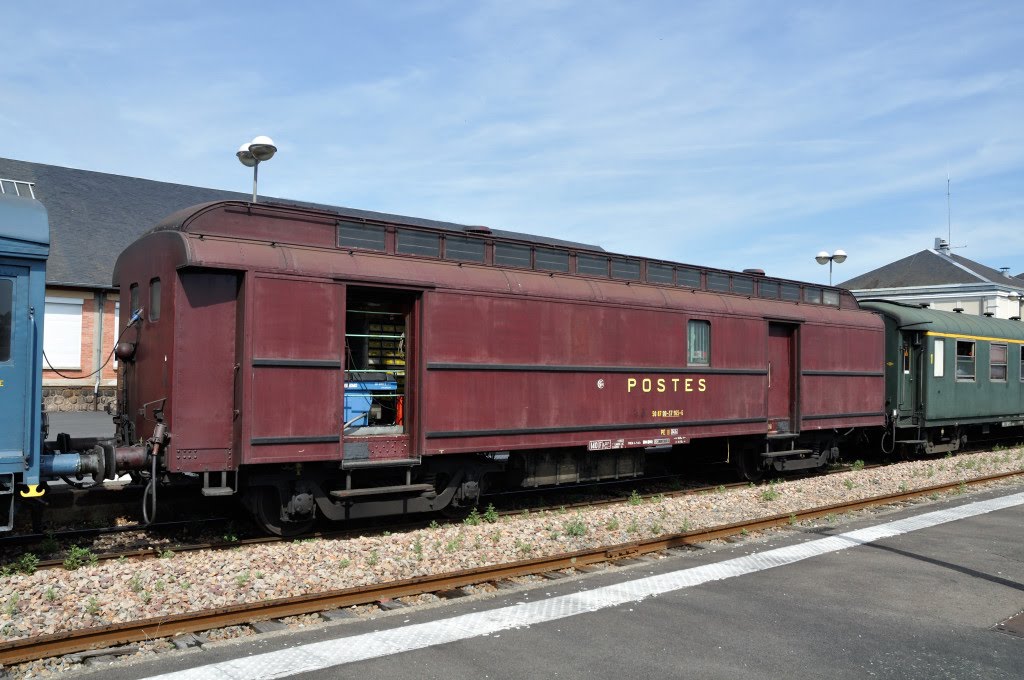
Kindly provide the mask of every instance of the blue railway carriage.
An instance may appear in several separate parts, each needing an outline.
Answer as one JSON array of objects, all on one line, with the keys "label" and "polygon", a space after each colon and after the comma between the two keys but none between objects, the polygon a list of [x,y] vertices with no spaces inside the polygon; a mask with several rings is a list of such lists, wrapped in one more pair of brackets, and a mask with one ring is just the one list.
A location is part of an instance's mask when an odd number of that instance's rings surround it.
[{"label": "blue railway carriage", "polygon": [[0,194],[0,530],[9,530],[13,521],[13,506],[16,492],[27,497],[39,495],[40,472],[39,457],[42,433],[42,368],[41,364],[45,291],[45,267],[49,249],[49,228],[47,214],[42,205],[33,199]]},{"label": "blue railway carriage", "polygon": [[970,439],[1003,438],[1024,434],[1024,324],[1019,319],[1009,320],[961,314],[884,301],[861,301],[861,307],[881,313],[885,324],[885,358],[887,427],[882,449],[890,453],[896,447],[933,453],[955,452]]}]

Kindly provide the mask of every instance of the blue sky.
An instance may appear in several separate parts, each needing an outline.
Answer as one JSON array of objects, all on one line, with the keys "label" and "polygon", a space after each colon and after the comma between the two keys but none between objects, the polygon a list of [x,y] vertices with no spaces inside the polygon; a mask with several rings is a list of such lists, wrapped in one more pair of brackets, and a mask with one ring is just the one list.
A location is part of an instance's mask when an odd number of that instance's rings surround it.
[{"label": "blue sky", "polygon": [[946,176],[952,177],[952,241],[958,254],[1020,274],[1024,265],[1024,2],[633,2],[516,0],[507,2],[432,0],[420,2],[40,2],[4,3],[0,49],[0,156],[243,192],[251,189],[251,173],[233,157],[237,147],[259,133],[273,136],[280,153],[260,169],[261,194],[489,226],[593,243],[614,251],[728,268],[762,267],[768,274],[824,282],[829,273],[812,259],[819,250],[845,249],[850,260],[834,269],[837,282],[933,245],[934,237],[947,235]]}]

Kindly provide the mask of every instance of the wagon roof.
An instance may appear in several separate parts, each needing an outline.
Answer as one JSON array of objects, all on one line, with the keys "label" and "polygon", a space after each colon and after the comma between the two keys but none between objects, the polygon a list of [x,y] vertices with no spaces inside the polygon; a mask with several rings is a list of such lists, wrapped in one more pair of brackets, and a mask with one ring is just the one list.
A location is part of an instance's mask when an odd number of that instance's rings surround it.
[{"label": "wagon roof", "polygon": [[1014,320],[1000,319],[929,309],[911,305],[879,300],[860,300],[861,308],[877,311],[895,320],[900,327],[912,327],[926,332],[946,334],[954,336],[988,339],[1003,339],[1024,342],[1024,323]]},{"label": "wagon roof", "polygon": [[549,245],[599,251],[605,251],[600,246],[537,235],[491,228],[477,225],[466,225],[450,222],[357,209],[309,203],[274,200],[253,204],[243,201],[220,200],[199,204],[181,209],[167,216],[149,231],[175,230],[189,231],[189,224],[192,218],[201,214],[214,207],[228,205],[292,209],[329,215],[333,217],[359,221],[367,221],[418,227],[424,227],[458,233],[477,232],[482,229],[489,236],[519,240],[541,245]]}]

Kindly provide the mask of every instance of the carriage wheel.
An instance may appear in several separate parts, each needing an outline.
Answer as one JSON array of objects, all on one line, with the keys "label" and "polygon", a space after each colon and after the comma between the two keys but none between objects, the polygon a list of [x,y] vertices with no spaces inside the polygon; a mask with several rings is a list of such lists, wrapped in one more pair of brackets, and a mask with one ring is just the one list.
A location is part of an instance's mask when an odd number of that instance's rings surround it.
[{"label": "carriage wheel", "polygon": [[249,501],[255,523],[265,532],[276,536],[289,537],[307,533],[312,530],[315,520],[313,516],[300,521],[289,521],[282,518],[282,505],[280,495],[276,487],[270,486],[253,487],[247,492],[250,497]]}]

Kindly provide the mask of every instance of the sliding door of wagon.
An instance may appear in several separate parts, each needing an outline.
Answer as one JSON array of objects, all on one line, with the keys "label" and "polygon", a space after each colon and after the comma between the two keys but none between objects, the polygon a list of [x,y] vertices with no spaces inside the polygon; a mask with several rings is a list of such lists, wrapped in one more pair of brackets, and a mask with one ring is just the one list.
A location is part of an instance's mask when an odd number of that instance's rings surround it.
[{"label": "sliding door of wagon", "polygon": [[257,274],[252,283],[247,318],[251,347],[248,421],[243,430],[248,432],[247,463],[280,463],[329,460],[340,460],[342,452],[340,435],[342,422],[342,354],[344,343],[345,286],[331,281],[289,278]]}]

